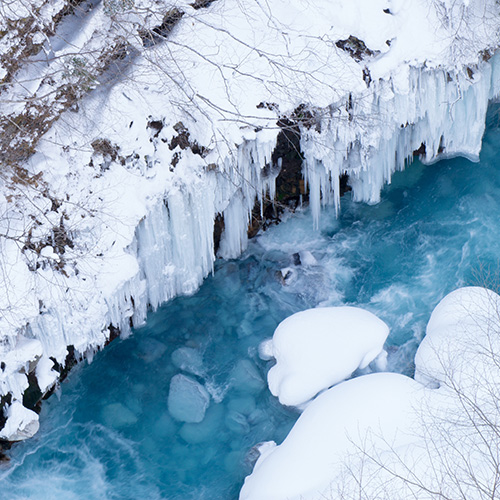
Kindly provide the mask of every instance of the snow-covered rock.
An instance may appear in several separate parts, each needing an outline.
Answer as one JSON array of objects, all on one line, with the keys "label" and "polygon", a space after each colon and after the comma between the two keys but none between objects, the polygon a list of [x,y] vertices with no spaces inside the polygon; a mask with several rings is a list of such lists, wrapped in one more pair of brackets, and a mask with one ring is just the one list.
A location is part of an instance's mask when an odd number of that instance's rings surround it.
[{"label": "snow-covered rock", "polygon": [[52,387],[53,387],[59,377],[59,373],[54,369],[54,362],[50,359],[45,356],[42,356],[37,363],[35,372],[37,381],[41,392],[44,394]]},{"label": "snow-covered rock", "polygon": [[206,411],[210,403],[210,396],[206,389],[199,383],[190,377],[180,374],[171,378],[170,388],[168,398],[168,408],[170,413],[176,420],[189,423],[199,423],[204,419]]},{"label": "snow-covered rock", "polygon": [[391,447],[401,449],[418,440],[419,423],[417,410],[431,391],[412,379],[398,374],[383,373],[367,375],[339,384],[320,395],[305,409],[283,443],[278,446],[268,445],[263,449],[251,475],[247,477],[240,494],[240,500],[318,500],[326,498],[337,498],[337,480],[341,483],[346,459],[353,454],[359,454],[360,450],[369,453],[373,446],[387,450]]},{"label": "snow-covered rock", "polygon": [[279,398],[280,402],[285,405],[298,406],[308,401],[321,391],[348,378],[355,370],[365,368],[382,352],[384,343],[389,333],[389,327],[371,312],[355,307],[344,306],[311,309],[294,314],[279,324],[273,336],[271,346],[267,343],[259,351],[267,353],[271,347],[276,363],[268,372],[268,382],[271,393]]},{"label": "snow-covered rock", "polygon": [[20,334],[15,345],[10,349],[0,348],[0,394],[12,394],[15,399],[22,400],[22,396],[24,391],[28,386],[27,374],[35,369],[43,353],[43,348],[41,342],[35,339],[29,339]]},{"label": "snow-covered rock", "polygon": [[[493,458],[498,453],[498,395],[500,391],[500,320],[500,296],[490,290],[478,287],[465,287],[450,293],[435,307],[427,327],[427,334],[417,352],[415,380],[401,375],[386,373],[370,374],[341,383],[321,394],[308,405],[282,444],[267,443],[260,447],[260,456],[251,475],[247,477],[240,494],[240,500],[320,500],[326,498],[356,498],[361,490],[364,498],[377,498],[381,491],[393,498],[414,498],[420,500],[431,500],[438,496],[479,500],[489,488],[494,493],[498,469]],[[480,478],[482,487],[473,479]]]},{"label": "snow-covered rock", "polygon": [[34,412],[25,408],[22,403],[16,400],[9,407],[6,412],[7,421],[5,426],[0,431],[0,438],[9,441],[21,441],[32,437],[39,429],[39,416]]},{"label": "snow-covered rock", "polygon": [[442,383],[445,387],[467,391],[470,397],[470,391],[484,390],[486,397],[490,393],[499,373],[496,357],[500,351],[500,296],[491,290],[480,287],[464,287],[456,290],[444,297],[434,310],[427,325],[426,334],[419,347],[415,356],[415,379],[432,386],[438,386]]}]

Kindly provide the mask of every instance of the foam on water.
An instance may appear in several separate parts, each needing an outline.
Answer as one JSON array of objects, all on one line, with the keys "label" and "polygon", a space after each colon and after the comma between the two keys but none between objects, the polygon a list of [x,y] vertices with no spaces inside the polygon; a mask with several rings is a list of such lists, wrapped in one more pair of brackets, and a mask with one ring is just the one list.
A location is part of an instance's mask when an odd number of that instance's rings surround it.
[{"label": "foam on water", "polygon": [[[302,210],[252,241],[242,259],[217,263],[215,272],[193,296],[177,298],[150,315],[147,324],[127,339],[116,341],[95,357],[93,364],[77,367],[62,388],[62,396],[43,403],[40,432],[34,439],[13,448],[10,465],[0,467],[0,499],[130,499],[207,500],[234,499],[255,458],[252,447],[264,440],[282,441],[297,417],[297,413],[280,405],[269,392],[265,382],[270,363],[258,358],[259,342],[271,336],[278,323],[290,314],[317,305],[354,305],[369,309],[385,321],[392,329],[387,343],[389,369],[412,374],[413,356],[431,312],[441,298],[456,287],[489,280],[488,270],[494,270],[500,254],[500,166],[496,150],[500,141],[496,107],[491,109],[490,126],[479,165],[463,159],[448,160],[427,167],[417,162],[393,177],[392,185],[385,189],[378,205],[355,204],[347,194],[341,202],[341,217],[335,219],[335,207],[322,213],[319,230],[314,232],[311,211]],[[169,389],[173,376],[184,374],[203,386],[210,399],[202,422],[181,422],[172,417],[168,407]]]}]

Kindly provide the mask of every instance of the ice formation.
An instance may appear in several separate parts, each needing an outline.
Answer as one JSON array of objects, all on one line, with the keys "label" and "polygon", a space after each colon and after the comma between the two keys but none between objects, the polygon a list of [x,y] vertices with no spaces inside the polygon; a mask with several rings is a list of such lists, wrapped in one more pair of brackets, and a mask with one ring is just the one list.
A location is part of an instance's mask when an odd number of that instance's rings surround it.
[{"label": "ice formation", "polygon": [[37,414],[33,411],[29,410],[22,405],[19,401],[15,400],[9,407],[7,411],[7,423],[0,432],[0,439],[4,439],[10,441],[21,441],[32,437],[39,430],[39,419]]},{"label": "ice formation", "polygon": [[348,378],[357,368],[364,369],[380,354],[389,332],[388,326],[371,312],[359,308],[344,306],[311,309],[294,314],[279,324],[272,338],[272,354],[277,363],[268,371],[268,382],[271,393],[279,398],[280,404],[298,406],[308,401],[321,391]]},{"label": "ice formation", "polygon": [[[16,82],[2,90],[3,112],[11,122],[34,113],[26,108],[33,95],[46,96],[44,108],[54,120],[18,173],[14,195],[2,177],[0,244],[3,280],[0,297],[1,358],[12,352],[24,353],[15,368],[0,371],[0,397],[9,395],[19,403],[28,384],[27,371],[35,373],[46,390],[72,352],[78,358],[92,353],[111,337],[110,325],[126,333],[145,320],[147,310],[179,294],[191,294],[214,267],[214,218],[221,213],[225,221],[218,256],[233,259],[246,247],[248,226],[255,204],[273,196],[281,161],[272,159],[281,118],[292,119],[300,131],[304,178],[310,190],[310,203],[317,221],[322,203],[339,205],[338,175],[348,173],[355,199],[376,203],[381,186],[411,158],[414,150],[420,150],[426,161],[433,161],[439,154],[478,157],[487,104],[500,90],[500,66],[494,52],[498,44],[498,4],[492,0],[457,2],[422,0],[356,0],[351,2],[324,0],[310,4],[277,0],[265,5],[253,0],[242,9],[239,1],[213,2],[207,9],[196,9],[187,1],[174,2],[184,15],[158,39],[153,28],[175,4],[161,1],[158,10],[147,8],[149,1],[135,2],[138,8],[111,13],[104,2],[94,2],[64,21],[50,38],[51,18],[65,3],[35,0],[40,9],[39,32],[34,35],[41,51],[19,68]],[[94,90],[59,115],[53,85],[65,86],[84,64],[74,54],[88,55],[125,38],[128,42],[114,68],[85,83]],[[4,17],[21,23],[24,2],[12,2],[2,13]],[[0,54],[11,53],[16,40],[10,36],[1,39]],[[38,354],[18,349],[23,337],[36,343]],[[122,26],[150,29],[151,39],[125,31]],[[245,366],[235,375],[248,376],[251,383],[259,383]],[[4,414],[9,414],[7,398],[2,399]]]}]

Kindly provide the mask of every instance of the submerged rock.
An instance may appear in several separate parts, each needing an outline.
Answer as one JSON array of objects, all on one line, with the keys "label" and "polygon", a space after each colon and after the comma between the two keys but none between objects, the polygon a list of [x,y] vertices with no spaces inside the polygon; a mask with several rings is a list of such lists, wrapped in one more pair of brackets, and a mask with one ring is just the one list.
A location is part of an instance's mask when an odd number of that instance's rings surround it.
[{"label": "submerged rock", "polygon": [[203,360],[202,356],[198,350],[194,348],[188,347],[180,347],[173,352],[171,358],[174,365],[179,369],[195,375],[201,376],[204,372],[203,365]]},{"label": "submerged rock", "polygon": [[224,435],[221,429],[221,425],[223,421],[224,411],[224,406],[220,404],[213,405],[207,410],[206,415],[202,422],[198,423],[185,423],[180,429],[179,434],[188,444],[198,444],[212,440],[214,435],[217,435],[219,441],[224,441]]},{"label": "submerged rock", "polygon": [[195,380],[182,374],[177,374],[171,380],[168,398],[168,408],[170,413],[176,420],[191,423],[199,423],[204,419],[206,411],[210,403],[210,396],[206,389],[199,383]]},{"label": "submerged rock", "polygon": [[102,416],[105,423],[109,426],[115,428],[120,428],[129,426],[137,423],[138,419],[136,415],[127,407],[120,403],[112,403],[104,407],[102,411]]},{"label": "submerged rock", "polygon": [[248,359],[243,359],[238,362],[232,372],[231,377],[232,386],[242,392],[247,392],[251,394],[255,394],[260,392],[265,387],[265,383],[256,366]]}]

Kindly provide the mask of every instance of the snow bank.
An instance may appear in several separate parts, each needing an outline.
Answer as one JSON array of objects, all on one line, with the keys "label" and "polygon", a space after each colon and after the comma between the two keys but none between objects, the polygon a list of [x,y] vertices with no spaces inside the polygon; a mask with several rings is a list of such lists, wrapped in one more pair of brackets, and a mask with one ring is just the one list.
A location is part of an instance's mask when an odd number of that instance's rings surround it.
[{"label": "snow bank", "polygon": [[279,398],[281,404],[294,406],[300,405],[308,401],[321,391],[348,378],[355,370],[365,368],[382,352],[384,343],[389,333],[389,328],[385,323],[370,312],[359,308],[347,306],[343,307],[330,307],[311,309],[294,314],[279,324],[268,348],[277,362],[268,372],[268,382],[271,393]]},{"label": "snow bank", "polygon": [[9,349],[4,348],[0,350],[0,384],[1,394],[11,393],[14,399],[22,401],[22,396],[24,391],[28,386],[27,374],[33,370],[42,356],[43,351],[42,344],[37,339],[28,339],[20,334],[14,347]]},{"label": "snow bank", "polygon": [[477,287],[467,287],[456,290],[445,297],[434,310],[427,326],[427,333],[416,354],[416,380],[400,375],[385,373],[366,375],[340,384],[321,394],[308,405],[282,444],[266,443],[260,447],[261,454],[251,475],[247,477],[240,494],[240,500],[318,500],[326,498],[356,498],[361,490],[365,498],[378,498],[381,491],[391,498],[414,498],[420,500],[431,500],[438,495],[448,498],[482,499],[485,492],[494,497],[498,472],[496,458],[498,451],[498,395],[500,391],[500,365],[498,361],[500,349],[500,296],[490,290]]},{"label": "snow bank", "polygon": [[303,412],[283,443],[276,447],[267,446],[255,465],[253,473],[247,477],[240,494],[240,500],[306,500],[330,498],[337,498],[337,490],[334,482],[342,479],[340,475],[347,458],[362,449],[367,452],[375,446],[382,449],[406,447],[417,439],[415,434],[419,429],[417,409],[431,391],[410,378],[395,374],[384,373],[367,375],[339,384],[317,397]]},{"label": "snow bank", "polygon": [[433,386],[442,384],[446,387],[475,393],[482,388],[487,393],[491,391],[499,369],[495,358],[500,351],[500,296],[494,292],[485,288],[475,287],[465,287],[454,291],[444,297],[434,310],[427,326],[426,334],[417,351],[415,358],[415,379]]}]

